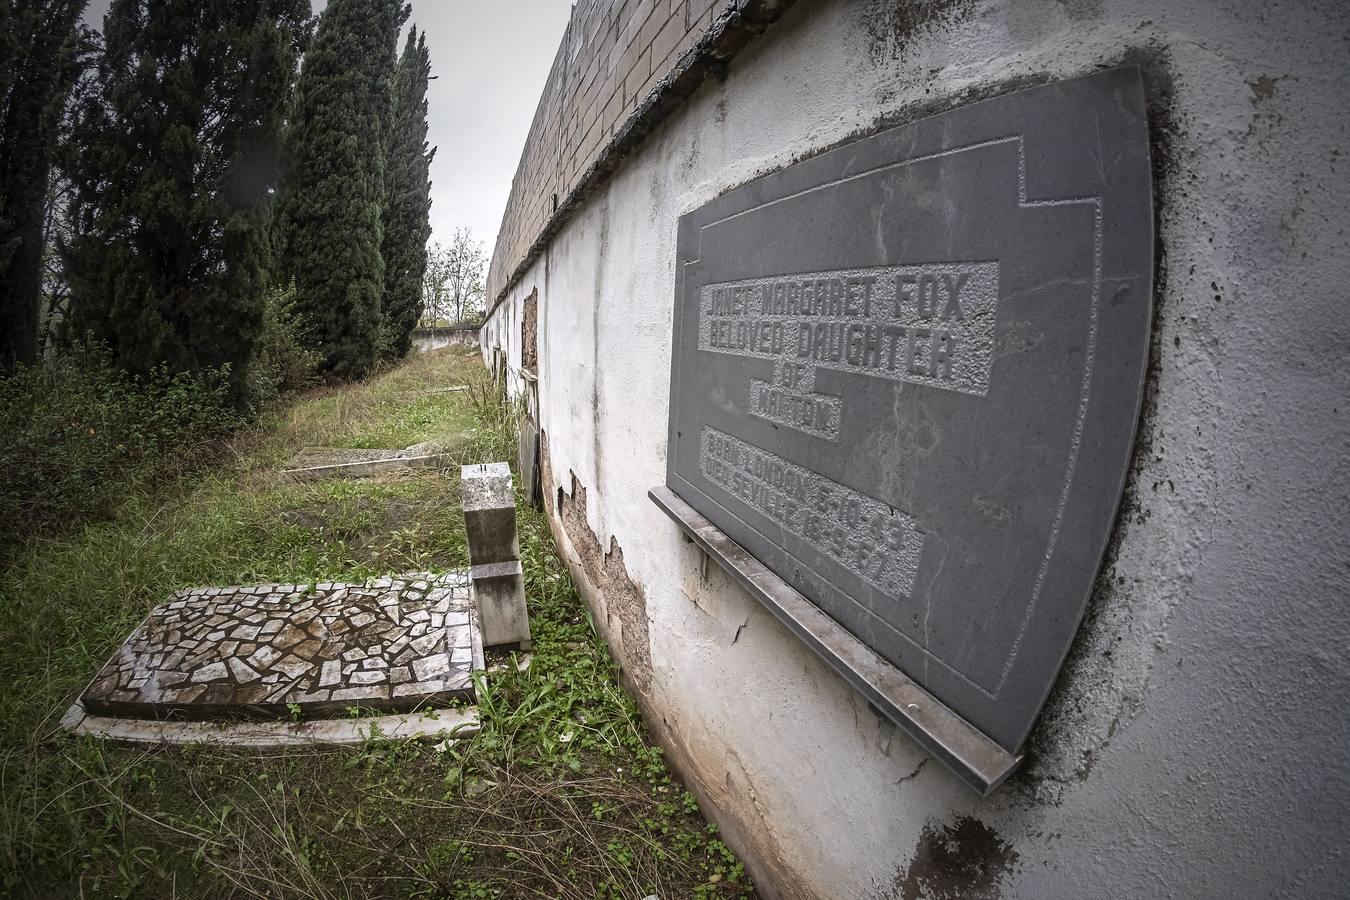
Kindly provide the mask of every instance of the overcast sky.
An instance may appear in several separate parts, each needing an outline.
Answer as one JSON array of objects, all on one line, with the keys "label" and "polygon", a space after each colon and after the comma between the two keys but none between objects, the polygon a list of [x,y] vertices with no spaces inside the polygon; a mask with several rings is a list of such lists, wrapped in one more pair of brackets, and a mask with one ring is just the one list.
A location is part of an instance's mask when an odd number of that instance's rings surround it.
[{"label": "overcast sky", "polygon": [[[433,241],[447,242],[456,227],[467,226],[490,254],[516,167],[543,85],[569,18],[571,0],[412,0],[412,23],[426,32],[435,79],[429,84],[429,141],[438,148],[431,170]],[[98,28],[111,0],[91,0],[85,17]],[[326,0],[313,0],[316,15],[326,4]]]}]

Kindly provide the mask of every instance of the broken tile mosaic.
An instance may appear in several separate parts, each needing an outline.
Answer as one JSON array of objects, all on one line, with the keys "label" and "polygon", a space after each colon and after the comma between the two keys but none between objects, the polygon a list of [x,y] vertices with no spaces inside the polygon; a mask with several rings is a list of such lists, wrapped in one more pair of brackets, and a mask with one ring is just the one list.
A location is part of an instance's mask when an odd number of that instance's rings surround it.
[{"label": "broken tile mosaic", "polygon": [[279,584],[183,590],[153,610],[100,671],[81,699],[89,712],[106,716],[201,719],[235,715],[287,716],[296,705],[306,715],[339,713],[353,704],[398,712],[459,698],[472,701],[472,629],[477,625],[470,613],[470,593],[466,572],[438,575],[423,573],[374,579],[364,584],[320,583],[311,591],[305,585]]}]

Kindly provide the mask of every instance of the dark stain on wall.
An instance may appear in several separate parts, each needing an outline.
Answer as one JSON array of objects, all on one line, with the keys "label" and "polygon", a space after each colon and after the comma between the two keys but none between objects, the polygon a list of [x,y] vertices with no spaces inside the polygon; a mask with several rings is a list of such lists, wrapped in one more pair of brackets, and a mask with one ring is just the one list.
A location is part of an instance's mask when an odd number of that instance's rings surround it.
[{"label": "dark stain on wall", "polygon": [[1016,851],[989,826],[973,817],[963,817],[944,827],[931,822],[923,829],[913,858],[908,866],[897,874],[891,895],[896,900],[997,900],[1001,895],[1001,880],[1019,860]]},{"label": "dark stain on wall", "polygon": [[971,18],[976,5],[975,0],[880,0],[871,4],[865,15],[865,26],[868,33],[869,53],[874,62],[900,58],[919,33],[930,28],[952,28]]},{"label": "dark stain on wall", "polygon": [[[1144,74],[1148,115],[1154,198],[1154,278],[1152,286],[1153,319],[1144,391],[1129,471],[1101,567],[1078,631],[1035,726],[1024,747],[1028,760],[1006,785],[1024,803],[1058,802],[1058,785],[1085,782],[1122,721],[1129,721],[1142,707],[1142,696],[1116,696],[1114,648],[1123,640],[1107,612],[1130,603],[1134,587],[1116,570],[1121,548],[1131,525],[1146,523],[1159,486],[1145,479],[1146,468],[1167,455],[1165,428],[1158,414],[1158,394],[1162,365],[1164,324],[1170,316],[1168,237],[1176,228],[1177,205],[1189,207],[1188,192],[1174,148],[1184,136],[1184,130],[1173,114],[1174,86],[1165,52],[1151,48],[1132,48],[1113,64],[1138,64]],[[1102,696],[1112,697],[1115,708],[1106,732],[1088,741],[1076,760],[1064,760],[1058,748],[1072,743],[1070,736],[1089,733],[1086,724]]]}]

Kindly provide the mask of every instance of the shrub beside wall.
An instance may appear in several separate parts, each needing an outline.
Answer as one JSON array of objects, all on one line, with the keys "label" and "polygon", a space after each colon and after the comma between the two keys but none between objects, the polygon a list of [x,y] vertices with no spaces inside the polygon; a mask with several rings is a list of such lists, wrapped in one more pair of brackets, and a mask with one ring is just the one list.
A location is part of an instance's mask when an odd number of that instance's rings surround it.
[{"label": "shrub beside wall", "polygon": [[296,289],[293,281],[286,289],[275,288],[267,293],[260,336],[255,347],[255,357],[249,371],[248,386],[251,405],[256,411],[274,403],[284,396],[313,385],[321,354],[309,348],[305,340],[302,324],[296,306]]},{"label": "shrub beside wall", "polygon": [[231,404],[229,367],[200,373],[171,375],[161,367],[136,378],[113,365],[106,349],[78,346],[53,360],[23,369],[0,381],[0,561],[27,539],[64,532],[112,513],[121,499],[140,485],[178,473],[202,459],[207,443],[242,424]]}]

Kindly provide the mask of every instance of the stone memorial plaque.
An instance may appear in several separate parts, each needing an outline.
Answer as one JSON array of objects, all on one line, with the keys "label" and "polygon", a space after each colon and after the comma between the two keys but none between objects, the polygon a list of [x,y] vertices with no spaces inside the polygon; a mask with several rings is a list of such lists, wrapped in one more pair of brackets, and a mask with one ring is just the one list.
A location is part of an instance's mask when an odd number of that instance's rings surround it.
[{"label": "stone memorial plaque", "polygon": [[966,106],[857,141],[738,188],[680,219],[667,487],[859,640],[1011,754],[1021,747],[1070,647],[1101,562],[1126,476],[1144,380],[1150,326],[1153,234],[1149,148],[1141,74],[1131,66],[1018,92]]}]

